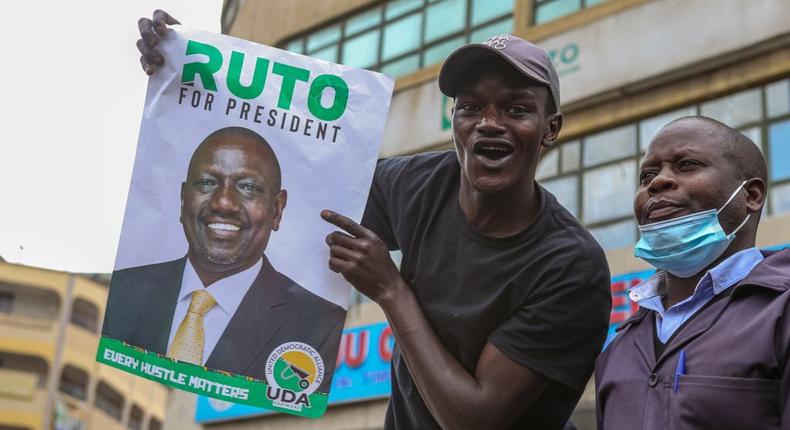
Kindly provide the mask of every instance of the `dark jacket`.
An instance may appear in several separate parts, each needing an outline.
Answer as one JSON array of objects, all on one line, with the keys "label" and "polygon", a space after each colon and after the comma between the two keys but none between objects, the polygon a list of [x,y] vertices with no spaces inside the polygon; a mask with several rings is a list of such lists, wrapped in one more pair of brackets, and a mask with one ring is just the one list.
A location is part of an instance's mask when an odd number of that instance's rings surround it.
[{"label": "dark jacket", "polygon": [[[621,326],[615,339],[598,358],[596,373],[598,430],[644,429],[766,430],[790,428],[790,293],[790,249],[777,252],[762,252],[766,258],[741,281],[696,315],[670,339],[663,353],[656,360],[654,339],[655,327],[654,311],[641,310]],[[676,392],[674,386],[675,373],[681,349],[686,351],[686,375],[680,376]]]},{"label": "dark jacket", "polygon": [[[320,390],[327,393],[335,361],[345,317],[344,309],[308,291],[274,269],[264,255],[262,268],[231,319],[205,364],[209,368],[226,371],[265,380],[265,361],[273,349],[286,342],[298,341],[313,346],[322,356],[326,371]],[[175,309],[186,261],[185,257],[177,260],[145,266],[130,268],[114,272],[111,283],[102,334],[157,353],[165,354],[172,323]]]}]

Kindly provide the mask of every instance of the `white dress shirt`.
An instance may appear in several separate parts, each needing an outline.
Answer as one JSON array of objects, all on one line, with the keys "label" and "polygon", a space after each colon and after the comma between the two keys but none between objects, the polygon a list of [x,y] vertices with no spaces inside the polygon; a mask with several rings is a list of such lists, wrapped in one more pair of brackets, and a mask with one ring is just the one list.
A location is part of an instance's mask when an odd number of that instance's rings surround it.
[{"label": "white dress shirt", "polygon": [[175,310],[168,343],[168,351],[172,343],[177,330],[187,313],[191,299],[191,293],[197,290],[204,289],[210,293],[218,304],[208,311],[204,317],[204,335],[203,365],[207,361],[222,334],[260,271],[262,264],[262,259],[246,270],[215,282],[206,289],[187,257],[178,298]]}]

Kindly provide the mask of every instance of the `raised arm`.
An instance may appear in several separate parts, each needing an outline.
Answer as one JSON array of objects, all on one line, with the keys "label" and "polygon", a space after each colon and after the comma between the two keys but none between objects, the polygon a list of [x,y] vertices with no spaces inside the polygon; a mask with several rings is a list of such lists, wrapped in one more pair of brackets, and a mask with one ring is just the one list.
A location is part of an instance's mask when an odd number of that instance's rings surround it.
[{"label": "raised arm", "polygon": [[389,321],[402,354],[421,396],[434,417],[443,428],[461,429],[468,428],[505,429],[516,420],[545,389],[549,381],[546,377],[510,359],[491,343],[486,344],[473,374],[469,372],[449,353],[436,336],[412,292],[390,259],[386,246],[374,233],[344,216],[325,210],[321,217],[350,234],[335,232],[326,237],[330,248],[329,269],[341,274],[356,288],[381,306]]}]

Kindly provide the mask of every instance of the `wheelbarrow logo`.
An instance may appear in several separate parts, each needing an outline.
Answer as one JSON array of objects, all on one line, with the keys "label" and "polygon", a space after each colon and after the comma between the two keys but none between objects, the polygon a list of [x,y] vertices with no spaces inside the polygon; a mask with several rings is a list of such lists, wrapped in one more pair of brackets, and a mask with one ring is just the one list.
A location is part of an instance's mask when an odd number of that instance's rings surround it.
[{"label": "wheelbarrow logo", "polygon": [[299,410],[303,407],[309,407],[309,395],[319,388],[324,376],[324,365],[319,353],[309,345],[299,342],[290,342],[276,347],[268,358],[265,370],[266,380],[269,386],[266,393],[268,398],[277,406]]}]

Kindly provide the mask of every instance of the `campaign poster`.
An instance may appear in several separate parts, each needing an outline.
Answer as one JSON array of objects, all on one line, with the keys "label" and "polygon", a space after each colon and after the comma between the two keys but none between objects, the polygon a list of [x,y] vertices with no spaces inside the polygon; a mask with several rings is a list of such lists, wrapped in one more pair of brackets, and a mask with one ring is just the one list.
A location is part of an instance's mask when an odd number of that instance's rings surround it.
[{"label": "campaign poster", "polygon": [[324,238],[335,228],[321,219],[320,211],[329,208],[360,221],[371,183],[394,83],[382,74],[331,63],[226,36],[174,26],[157,46],[167,61],[149,80],[133,171],[97,358],[100,362],[170,386],[220,400],[315,418],[325,412],[350,294],[350,285],[328,269],[328,249]]}]

